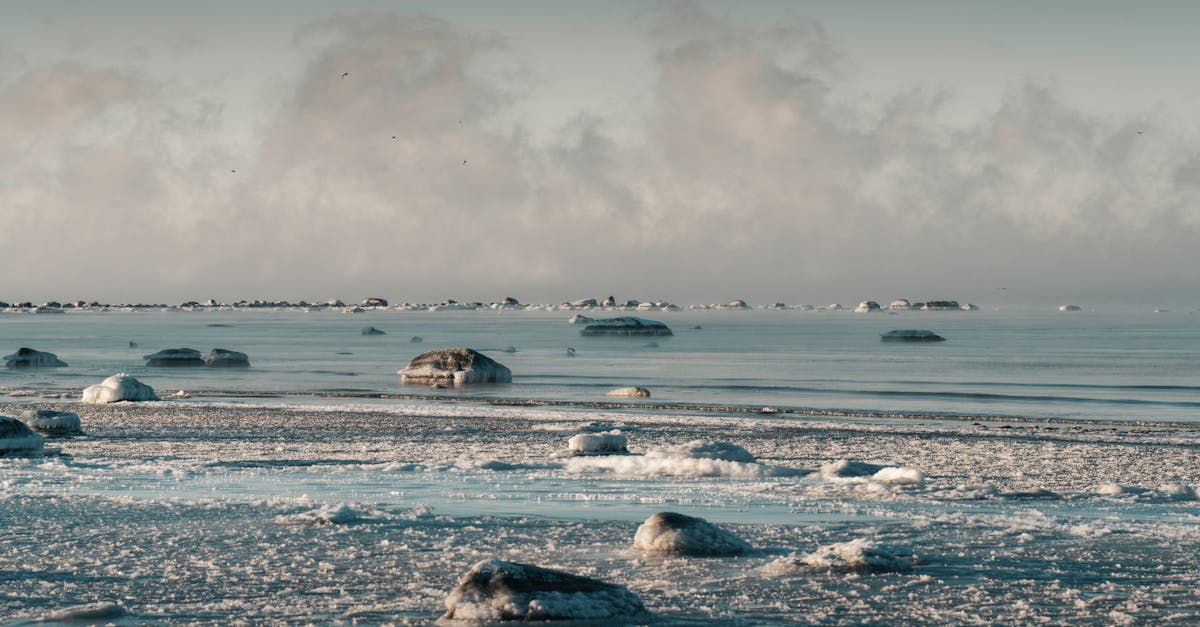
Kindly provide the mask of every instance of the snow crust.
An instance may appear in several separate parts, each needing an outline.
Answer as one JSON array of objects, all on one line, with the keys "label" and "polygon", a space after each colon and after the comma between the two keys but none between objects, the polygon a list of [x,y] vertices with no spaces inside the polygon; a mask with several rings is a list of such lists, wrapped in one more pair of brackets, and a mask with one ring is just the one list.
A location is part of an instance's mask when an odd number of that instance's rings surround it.
[{"label": "snow crust", "polygon": [[623,586],[533,565],[490,559],[473,564],[445,600],[446,612],[441,622],[456,621],[485,622],[510,621],[600,621],[629,620],[645,615],[645,607],[639,598]]},{"label": "snow crust", "polygon": [[346,524],[355,522],[360,520],[360,515],[345,502],[327,505],[310,511],[277,517],[276,522],[283,524],[314,524],[318,525],[329,524]]},{"label": "snow crust", "polygon": [[774,560],[763,567],[764,571],[773,574],[791,575],[816,570],[863,571],[904,571],[912,569],[918,561],[917,556],[907,547],[884,544],[871,540],[861,538],[846,542],[837,543],[822,547],[810,553],[794,554]]},{"label": "snow crust", "polygon": [[751,545],[732,533],[701,518],[670,512],[660,512],[651,516],[639,526],[634,537],[633,548],[639,550],[660,553],[697,556],[721,556],[738,555],[752,551]]},{"label": "snow crust", "polygon": [[107,378],[99,384],[91,385],[84,389],[82,399],[83,403],[103,404],[124,401],[155,401],[160,400],[151,387],[142,383],[133,376],[123,373],[119,373]]}]

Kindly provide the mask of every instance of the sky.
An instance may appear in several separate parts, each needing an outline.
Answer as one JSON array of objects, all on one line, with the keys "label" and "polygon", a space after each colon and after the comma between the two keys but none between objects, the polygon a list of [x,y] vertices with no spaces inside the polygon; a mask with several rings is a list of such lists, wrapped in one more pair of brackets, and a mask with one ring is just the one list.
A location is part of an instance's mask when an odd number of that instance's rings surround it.
[{"label": "sky", "polygon": [[0,4],[0,300],[98,300],[106,302],[384,297],[397,302],[456,300],[555,302],[593,297],[715,304],[742,297],[754,304],[950,299],[993,305],[1065,303],[1195,307],[1200,285],[1200,83],[1192,79],[1200,43],[1191,30],[1200,17],[1196,3],[1079,1],[613,2],[205,2],[45,0]]}]

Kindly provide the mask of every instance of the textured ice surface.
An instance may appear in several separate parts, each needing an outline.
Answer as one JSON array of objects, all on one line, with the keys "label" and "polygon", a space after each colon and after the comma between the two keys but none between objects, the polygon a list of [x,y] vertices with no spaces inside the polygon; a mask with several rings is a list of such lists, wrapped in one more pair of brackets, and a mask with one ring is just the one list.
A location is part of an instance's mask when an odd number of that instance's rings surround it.
[{"label": "textured ice surface", "polygon": [[[779,624],[797,621],[828,624],[1121,624],[1194,623],[1200,620],[1200,510],[1188,497],[1200,482],[1200,433],[1192,428],[1111,429],[1103,425],[1051,430],[1032,424],[1002,430],[963,423],[875,425],[762,416],[649,415],[456,405],[368,405],[316,408],[185,402],[93,405],[38,402],[37,407],[80,412],[88,434],[64,441],[62,458],[0,458],[0,520],[37,533],[0,533],[0,615],[29,620],[82,604],[119,604],[129,612],[114,623],[430,623],[444,612],[446,596],[469,566],[487,558],[529,563],[628,586],[660,624]],[[546,461],[564,446],[564,426],[609,429],[619,423],[637,452],[696,440],[732,442],[757,455],[757,463],[665,457],[653,461],[761,469],[741,474],[625,474]],[[751,544],[756,552],[717,559],[679,558],[629,550],[639,524],[664,509],[704,518]],[[829,549],[853,539],[915,550],[921,559],[904,570],[824,568],[771,572],[763,567],[790,555],[851,555]],[[359,516],[350,524],[277,524],[279,518],[337,509],[343,501]],[[869,460],[881,467],[854,477],[810,472],[840,460]],[[884,482],[874,476],[886,467],[922,472],[922,483]]]}]

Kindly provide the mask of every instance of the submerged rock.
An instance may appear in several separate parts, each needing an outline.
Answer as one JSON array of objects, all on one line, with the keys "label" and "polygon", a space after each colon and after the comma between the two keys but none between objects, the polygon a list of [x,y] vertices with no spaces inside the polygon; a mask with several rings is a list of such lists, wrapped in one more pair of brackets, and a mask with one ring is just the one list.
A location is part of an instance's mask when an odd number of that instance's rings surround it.
[{"label": "submerged rock", "polygon": [[399,372],[403,383],[423,384],[446,383],[457,385],[471,383],[504,383],[511,382],[511,370],[474,349],[458,347],[425,352],[414,358],[407,367]]},{"label": "submerged rock", "polygon": [[904,329],[906,330],[894,330],[881,334],[881,341],[888,342],[940,342],[946,339],[928,330]]},{"label": "submerged rock", "polygon": [[54,353],[39,351],[31,348],[21,347],[15,353],[5,356],[6,363],[6,367],[12,369],[50,367],[66,367],[68,364],[62,361]]},{"label": "submerged rock", "polygon": [[648,618],[642,601],[624,586],[532,565],[490,559],[475,563],[445,600],[447,611],[439,622],[443,624],[490,623],[504,621],[579,621],[574,624],[611,624]]},{"label": "submerged rock", "polygon": [[22,418],[27,425],[33,429],[44,434],[58,436],[82,433],[81,426],[81,420],[76,413],[50,410],[43,410],[27,409],[22,413]]},{"label": "submerged rock", "polygon": [[624,387],[611,390],[605,396],[614,397],[639,398],[647,398],[651,396],[650,392],[647,388],[641,387]]},{"label": "submerged rock", "polygon": [[640,318],[627,316],[623,317],[593,320],[579,333],[583,336],[670,336],[674,334],[664,323]]},{"label": "submerged rock", "polygon": [[41,455],[44,450],[44,438],[32,430],[25,424],[19,420],[6,416],[0,416],[0,456],[11,455],[23,456],[28,455]]},{"label": "submerged rock", "polygon": [[732,533],[708,522],[704,519],[671,512],[659,512],[648,518],[637,530],[633,544],[633,549],[662,553],[699,556],[716,556],[739,555],[752,550],[751,545]]},{"label": "submerged rock", "polygon": [[250,364],[248,357],[245,353],[218,348],[213,348],[204,358],[204,364],[209,367],[220,368],[248,368]]},{"label": "submerged rock", "polygon": [[387,333],[372,326],[367,326],[362,329],[361,332],[362,335],[383,335]]},{"label": "submerged rock", "polygon": [[205,362],[200,352],[196,350],[188,348],[176,348],[172,349],[165,349],[153,354],[143,356],[147,361],[146,365],[153,367],[181,367],[204,366]]},{"label": "submerged rock", "polygon": [[99,384],[88,386],[83,392],[82,401],[86,403],[102,404],[123,401],[155,401],[160,400],[151,387],[140,382],[134,377],[124,373],[120,373],[109,377]]}]

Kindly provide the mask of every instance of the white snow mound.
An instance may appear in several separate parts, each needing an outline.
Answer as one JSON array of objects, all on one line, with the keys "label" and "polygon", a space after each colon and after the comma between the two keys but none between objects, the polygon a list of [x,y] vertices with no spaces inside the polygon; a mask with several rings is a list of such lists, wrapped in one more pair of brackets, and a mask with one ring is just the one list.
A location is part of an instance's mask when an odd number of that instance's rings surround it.
[{"label": "white snow mound", "polygon": [[660,512],[651,516],[638,528],[634,539],[633,548],[644,551],[684,555],[697,555],[718,556],[743,554],[752,550],[751,545],[732,533],[708,522],[704,519],[671,512]]},{"label": "white snow mound", "polygon": [[307,512],[292,515],[276,517],[276,522],[283,524],[345,524],[357,521],[361,518],[358,513],[345,503],[329,505]]},{"label": "white snow mound", "polygon": [[102,383],[86,387],[83,392],[82,401],[86,403],[100,404],[124,401],[155,401],[160,400],[151,387],[142,383],[132,376],[124,373],[119,373],[105,379]]},{"label": "white snow mound", "polygon": [[504,621],[579,621],[583,624],[616,624],[647,615],[639,598],[623,586],[536,566],[490,559],[474,564],[445,600],[447,610],[439,624],[474,624]]},{"label": "white snow mound", "polygon": [[578,434],[568,439],[568,447],[572,454],[583,455],[598,455],[627,453],[627,438],[620,430],[613,430],[608,432]]},{"label": "white snow mound", "polygon": [[773,574],[795,574],[815,570],[866,571],[886,572],[909,570],[919,561],[917,557],[909,548],[893,545],[882,544],[862,538],[854,540],[822,547],[811,553],[795,554],[780,558],[765,565],[762,569]]},{"label": "white snow mound", "polygon": [[743,447],[727,442],[703,440],[694,440],[684,444],[654,449],[647,452],[645,457],[654,458],[676,458],[721,460],[735,462],[753,463],[757,459]]},{"label": "white snow mound", "polygon": [[887,467],[881,469],[870,477],[876,482],[894,485],[923,485],[926,477],[922,471],[915,469],[904,467]]}]

